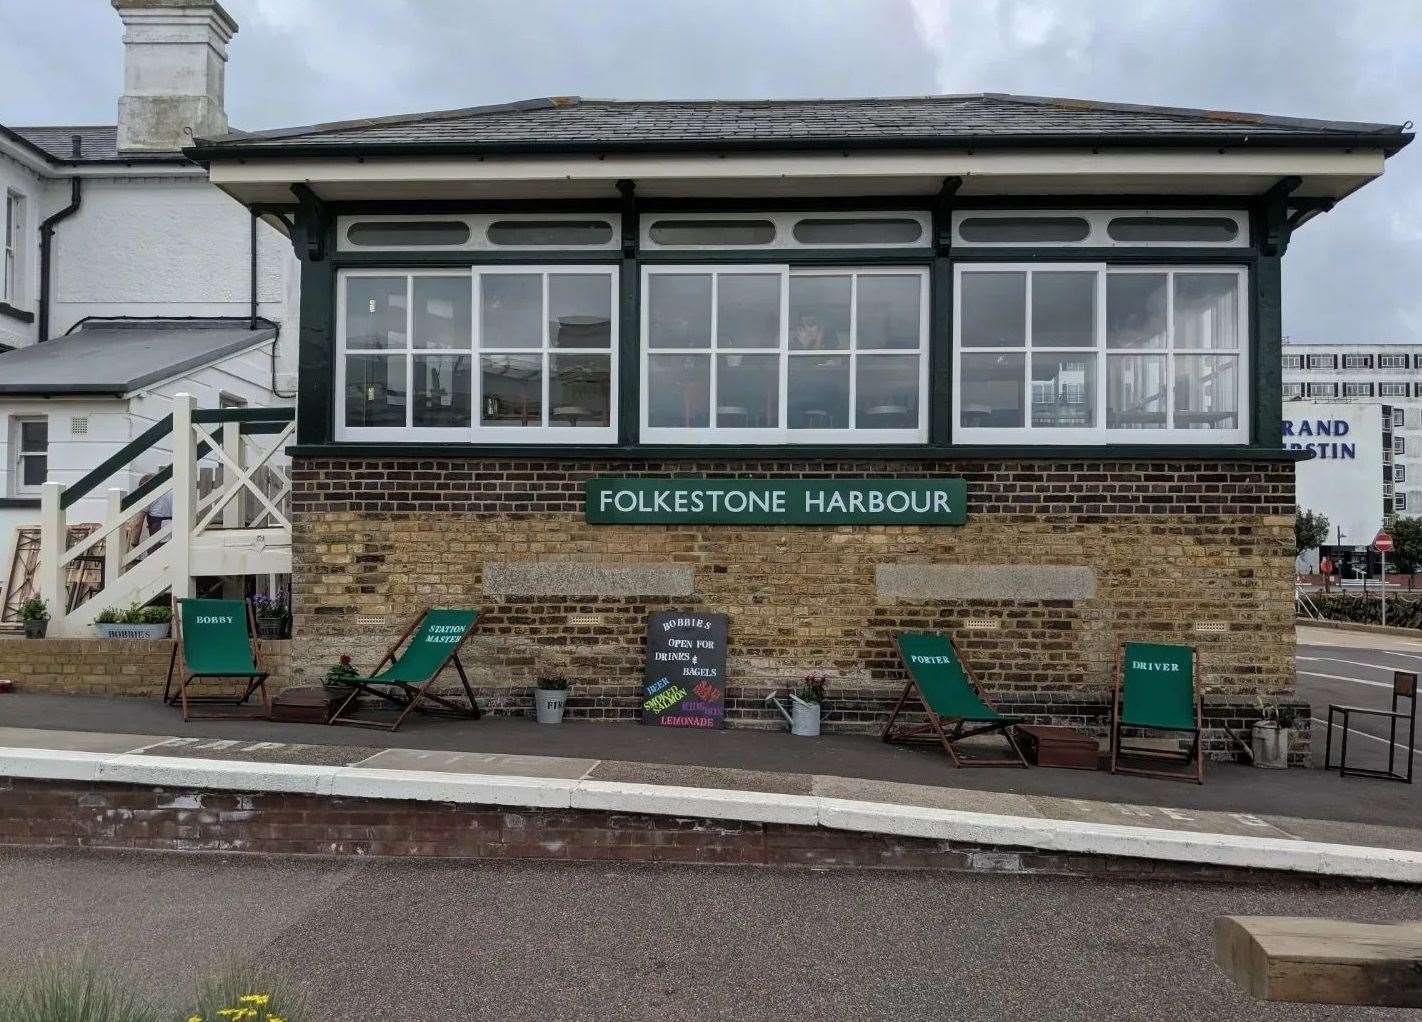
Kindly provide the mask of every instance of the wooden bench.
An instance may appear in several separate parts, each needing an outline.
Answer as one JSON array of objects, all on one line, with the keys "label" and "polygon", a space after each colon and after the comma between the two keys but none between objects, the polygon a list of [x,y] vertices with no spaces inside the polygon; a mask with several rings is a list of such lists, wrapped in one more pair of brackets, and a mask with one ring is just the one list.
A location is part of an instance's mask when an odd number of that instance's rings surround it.
[{"label": "wooden bench", "polygon": [[1216,919],[1215,938],[1216,961],[1244,991],[1262,1000],[1290,1002],[1422,1008],[1422,923],[1379,924],[1315,918],[1226,916]]}]

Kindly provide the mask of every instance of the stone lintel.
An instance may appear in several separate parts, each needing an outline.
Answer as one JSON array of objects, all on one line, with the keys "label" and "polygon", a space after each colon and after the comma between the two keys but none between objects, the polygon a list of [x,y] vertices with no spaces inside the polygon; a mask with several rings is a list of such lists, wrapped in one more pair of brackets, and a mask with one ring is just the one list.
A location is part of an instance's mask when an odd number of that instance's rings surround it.
[{"label": "stone lintel", "polygon": [[596,563],[565,561],[521,561],[517,562],[487,562],[483,568],[483,587],[486,594],[493,596],[553,596],[632,597],[649,596],[684,597],[694,595],[693,567],[689,565],[654,565],[606,566]]},{"label": "stone lintel", "polygon": [[1034,601],[1047,600],[1090,600],[1096,598],[1096,574],[1094,568],[1077,566],[1029,565],[957,565],[921,564],[880,564],[875,569],[876,595],[880,598],[939,601],[973,599]]}]

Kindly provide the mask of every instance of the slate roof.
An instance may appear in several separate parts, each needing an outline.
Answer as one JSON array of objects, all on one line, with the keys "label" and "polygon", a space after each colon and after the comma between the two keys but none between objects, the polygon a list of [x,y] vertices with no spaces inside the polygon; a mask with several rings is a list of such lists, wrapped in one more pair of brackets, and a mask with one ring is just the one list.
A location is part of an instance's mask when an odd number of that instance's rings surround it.
[{"label": "slate roof", "polygon": [[0,394],[124,394],[217,361],[277,336],[277,328],[263,319],[254,330],[246,319],[91,321],[70,334],[44,342],[0,353]]},{"label": "slate roof", "polygon": [[72,146],[72,137],[79,134],[81,147],[77,162],[92,163],[115,162],[188,162],[179,152],[157,153],[119,153],[117,147],[117,125],[91,125],[87,126],[36,126],[12,127],[4,129],[55,161],[63,163],[76,162]]},{"label": "slate roof", "polygon": [[904,147],[1072,143],[1161,144],[1170,140],[1208,144],[1345,144],[1359,140],[1394,151],[1411,139],[1401,126],[999,94],[892,98],[786,100],[626,101],[555,97],[488,106],[338,122],[201,139],[186,152],[198,159],[243,153],[331,155],[360,151],[427,152],[728,149]]}]

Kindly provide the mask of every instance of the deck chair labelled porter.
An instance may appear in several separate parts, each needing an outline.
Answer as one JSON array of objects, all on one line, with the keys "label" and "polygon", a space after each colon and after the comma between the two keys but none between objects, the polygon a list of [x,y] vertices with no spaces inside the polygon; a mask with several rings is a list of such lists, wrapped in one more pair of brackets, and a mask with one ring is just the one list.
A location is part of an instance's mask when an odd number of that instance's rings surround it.
[{"label": "deck chair labelled porter", "polygon": [[[985,702],[951,636],[927,633],[898,633],[894,638],[909,678],[881,735],[884,742],[925,741],[941,743],[956,767],[1002,765],[1027,767],[1027,763],[1011,730],[1022,719],[1001,714]],[[961,755],[954,745],[965,738],[999,732],[1014,755],[1010,757],[970,757]],[[895,724],[900,715],[906,711],[910,695],[916,695],[928,719],[922,724]]]},{"label": "deck chair labelled porter", "polygon": [[[1122,643],[1112,707],[1111,748],[1111,772],[1203,783],[1202,732],[1202,700],[1198,684],[1198,651],[1190,646],[1135,642]],[[1188,738],[1189,748],[1178,752],[1130,746],[1123,741],[1122,729],[1164,733]],[[1184,765],[1185,770],[1152,769],[1120,765],[1123,755]]]},{"label": "deck chair labelled porter", "polygon": [[[266,686],[268,673],[263,669],[261,651],[250,606],[246,600],[178,599],[173,621],[174,633],[164,697],[165,704],[181,706],[184,720],[203,719],[268,719],[272,710]],[[240,697],[190,695],[189,690],[195,681],[214,679],[246,679],[246,689]],[[243,706],[256,691],[261,693],[263,712],[192,713],[190,706],[218,704]],[[183,675],[173,690],[180,649],[182,656]]]},{"label": "deck chair labelled porter", "polygon": [[[389,649],[369,677],[352,682],[352,692],[337,708],[329,722],[396,731],[412,710],[434,715],[478,719],[482,716],[459,656],[459,650],[473,633],[479,614],[478,610],[425,608]],[[429,691],[438,675],[449,664],[454,667],[469,703],[467,709]],[[368,695],[400,711],[393,722],[347,714],[360,694]],[[426,708],[422,703],[435,703],[444,709]]]}]

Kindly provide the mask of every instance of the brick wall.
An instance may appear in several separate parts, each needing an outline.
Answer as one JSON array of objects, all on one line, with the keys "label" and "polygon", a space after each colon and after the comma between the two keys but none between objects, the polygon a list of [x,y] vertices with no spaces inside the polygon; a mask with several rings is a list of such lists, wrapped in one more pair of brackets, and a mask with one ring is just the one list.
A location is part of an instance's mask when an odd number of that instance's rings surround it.
[{"label": "brick wall", "polygon": [[[1119,642],[1132,637],[1192,643],[1201,648],[1203,686],[1214,696],[1283,699],[1293,690],[1293,465],[1264,462],[1134,461],[921,463],[890,461],[677,462],[412,458],[298,458],[294,465],[295,674],[312,678],[347,650],[362,664],[373,664],[407,617],[426,604],[479,606],[485,614],[467,660],[481,693],[495,709],[524,710],[532,677],[543,664],[563,666],[575,685],[568,712],[581,716],[627,718],[636,712],[647,614],[683,606],[730,614],[730,717],[738,723],[769,722],[760,704],[766,692],[816,669],[830,673],[835,706],[829,725],[876,727],[901,676],[891,642],[895,629],[951,629],[985,686],[1004,700],[1024,704],[1106,700]],[[583,518],[583,482],[594,475],[739,477],[962,476],[968,481],[968,523],[961,527],[866,526],[821,528],[588,525]],[[1003,591],[994,597],[992,569],[970,599],[953,593],[887,597],[875,577],[880,565],[1002,566]],[[578,567],[690,569],[690,595],[577,590]],[[1090,568],[1095,587],[1073,598],[1043,598],[1029,590],[1033,569],[1060,565]],[[531,563],[549,568],[547,592],[491,592],[485,566]],[[996,621],[995,631],[968,630],[965,623]],[[1197,633],[1195,622],[1210,622],[1219,632]]]},{"label": "brick wall", "polygon": [[[160,696],[163,691],[173,644],[168,640],[70,639],[8,639],[0,639],[0,678],[12,679],[21,691],[51,694]],[[269,692],[279,691],[289,673],[290,640],[264,640],[262,646],[265,666],[272,674]],[[215,691],[220,682],[204,683],[204,691]]]}]

